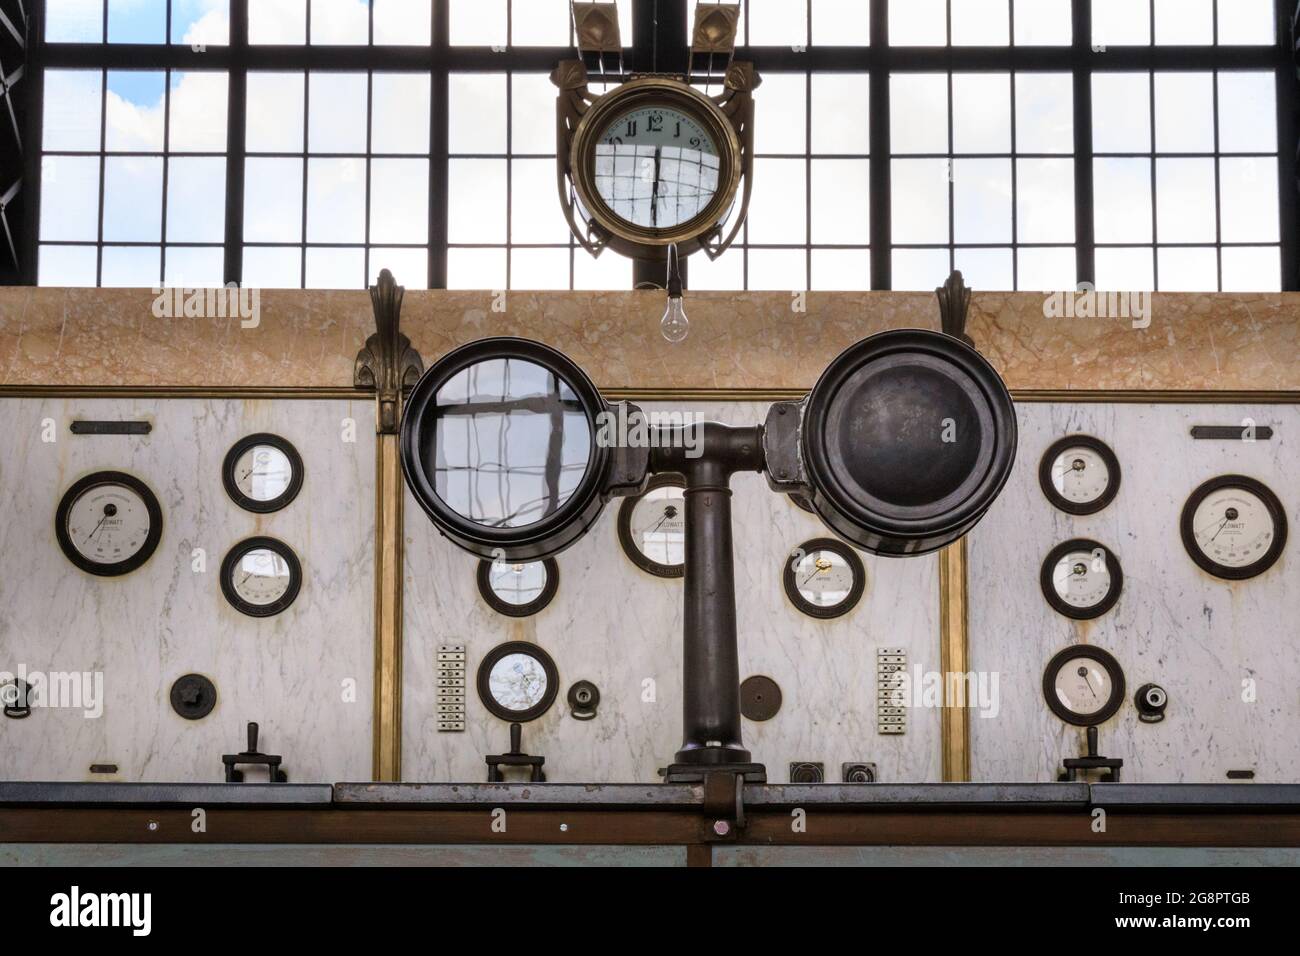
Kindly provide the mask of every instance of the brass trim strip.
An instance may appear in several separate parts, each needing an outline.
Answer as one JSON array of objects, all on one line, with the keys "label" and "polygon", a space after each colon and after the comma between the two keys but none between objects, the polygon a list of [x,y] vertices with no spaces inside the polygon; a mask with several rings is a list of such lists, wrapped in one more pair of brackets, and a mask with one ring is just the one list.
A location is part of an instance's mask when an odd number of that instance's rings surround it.
[{"label": "brass trim strip", "polygon": [[[1300,404],[1300,391],[1272,390],[1067,390],[1011,389],[1011,395],[1016,402],[1176,404]],[[698,402],[703,401],[750,401],[755,402],[799,400],[807,394],[807,390],[795,389],[729,388],[692,389],[688,388],[661,388],[607,387],[600,390],[610,400]]]},{"label": "brass trim strip", "polygon": [[399,435],[381,433],[376,436],[375,627],[373,750],[373,778],[377,781],[401,781],[401,751],[403,556],[403,482],[400,464]]},{"label": "brass trim strip", "polygon": [[72,386],[0,385],[0,398],[105,398],[109,399],[142,398],[263,399],[341,400],[371,399],[373,393],[349,387],[256,387],[152,386]]},{"label": "brass trim strip", "polygon": [[969,699],[954,699],[956,689],[961,688],[965,697],[970,688],[963,678],[960,682],[952,675],[965,675],[968,671],[968,624],[967,605],[966,542],[963,538],[941,550],[939,557],[940,667],[943,676],[944,704],[941,710],[941,739],[942,779],[946,782],[964,782],[970,779]]}]

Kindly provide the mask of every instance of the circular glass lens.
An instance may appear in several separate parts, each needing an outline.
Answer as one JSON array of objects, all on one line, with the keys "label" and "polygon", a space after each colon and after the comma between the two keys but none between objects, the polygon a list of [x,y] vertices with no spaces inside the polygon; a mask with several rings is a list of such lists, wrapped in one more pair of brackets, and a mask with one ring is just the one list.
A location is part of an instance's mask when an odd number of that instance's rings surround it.
[{"label": "circular glass lens", "polygon": [[272,501],[285,493],[293,477],[293,467],[287,455],[279,448],[269,445],[254,445],[241,455],[235,465],[235,483],[240,492],[248,498],[260,502]]},{"label": "circular glass lens", "polygon": [[492,666],[488,680],[491,696],[503,708],[513,711],[526,711],[540,703],[545,696],[547,688],[547,677],[544,667],[534,656],[520,653],[512,653],[504,656]]},{"label": "circular glass lens", "polygon": [[650,105],[618,116],[601,134],[595,151],[595,187],[602,201],[617,217],[644,228],[672,228],[692,219],[705,209],[718,191],[720,166],[718,148],[703,127],[683,111]]},{"label": "circular glass lens", "polygon": [[520,563],[500,561],[492,564],[489,574],[490,585],[493,593],[502,601],[513,606],[523,606],[535,601],[541,594],[547,582],[547,570],[543,561]]}]

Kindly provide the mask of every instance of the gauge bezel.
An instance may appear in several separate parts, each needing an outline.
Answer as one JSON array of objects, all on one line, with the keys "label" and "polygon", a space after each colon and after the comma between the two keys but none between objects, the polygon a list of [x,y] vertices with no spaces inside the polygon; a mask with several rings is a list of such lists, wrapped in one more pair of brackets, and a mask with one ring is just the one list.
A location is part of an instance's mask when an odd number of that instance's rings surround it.
[{"label": "gauge bezel", "polygon": [[[855,550],[840,540],[826,537],[807,540],[785,557],[782,578],[785,594],[797,610],[810,617],[823,620],[833,619],[845,615],[856,607],[865,592],[866,580],[865,566]],[[794,554],[801,551],[804,556],[815,551],[829,551],[843,558],[848,565],[852,578],[852,584],[848,594],[840,603],[830,606],[815,605],[805,599],[799,591],[794,568]]]},{"label": "gauge bezel", "polygon": [[[1285,510],[1276,494],[1262,482],[1244,475],[1231,474],[1218,476],[1204,482],[1193,491],[1185,503],[1180,518],[1180,533],[1185,550],[1198,567],[1216,577],[1228,580],[1243,580],[1258,576],[1271,568],[1281,556],[1288,538],[1288,524]],[[1194,518],[1197,507],[1212,493],[1225,488],[1236,488],[1253,494],[1263,502],[1274,526],[1273,540],[1269,548],[1255,561],[1239,568],[1223,565],[1206,555],[1195,541]]]},{"label": "gauge bezel", "polygon": [[[1091,515],[1101,511],[1113,501],[1118,493],[1121,481],[1121,466],[1115,453],[1105,442],[1091,435],[1077,434],[1063,437],[1052,443],[1041,458],[1039,468],[1039,483],[1043,494],[1052,505],[1063,512],[1077,516]],[[1096,453],[1107,467],[1110,477],[1107,487],[1098,498],[1090,502],[1073,502],[1059,494],[1052,481],[1051,468],[1056,458],[1066,450],[1077,447],[1086,448]]]},{"label": "gauge bezel", "polygon": [[[503,599],[493,590],[491,582],[491,570],[495,562],[488,559],[480,559],[477,566],[476,577],[479,594],[492,610],[507,617],[520,618],[531,616],[546,608],[556,595],[559,584],[559,572],[557,562],[552,558],[546,558],[539,561],[544,567],[546,578],[541,593],[533,600],[524,604],[513,604]],[[503,563],[518,563],[523,564],[536,562],[511,562],[507,561]]]},{"label": "gauge bezel", "polygon": [[[298,558],[291,547],[278,539],[262,536],[243,539],[228,551],[222,563],[220,577],[221,589],[227,601],[238,611],[248,616],[262,618],[277,615],[292,605],[302,586],[302,569]],[[252,604],[238,595],[232,580],[235,567],[243,555],[260,547],[274,552],[284,559],[289,569],[289,584],[284,594],[275,601],[265,605]]]},{"label": "gauge bezel", "polygon": [[[539,645],[523,641],[511,641],[498,645],[485,655],[479,666],[476,679],[477,692],[485,708],[494,716],[511,723],[522,723],[534,720],[546,713],[553,704],[558,694],[559,684],[558,670],[551,656]],[[491,694],[489,678],[493,665],[506,656],[515,653],[530,656],[540,663],[546,675],[547,687],[541,700],[532,707],[522,711],[513,711],[499,704]]]},{"label": "gauge bezel", "polygon": [[[641,570],[657,577],[668,579],[683,578],[685,563],[673,565],[663,564],[651,559],[641,551],[632,533],[631,522],[636,505],[650,492],[663,487],[676,487],[685,490],[686,484],[682,476],[672,473],[655,474],[647,483],[645,489],[641,494],[627,498],[620,505],[617,523],[618,540],[625,555]],[[683,497],[683,510],[686,501]]]},{"label": "gauge bezel", "polygon": [[[1072,725],[1082,727],[1099,725],[1114,716],[1123,704],[1126,692],[1126,684],[1124,672],[1117,659],[1107,651],[1092,645],[1073,645],[1065,648],[1053,656],[1044,669],[1042,685],[1044,698],[1050,710],[1061,720]],[[1056,676],[1066,662],[1081,657],[1096,660],[1107,672],[1111,681],[1111,695],[1101,709],[1089,716],[1068,709],[1058,698],[1055,691]]]},{"label": "gauge bezel", "polygon": [[[142,566],[152,556],[161,539],[163,519],[160,505],[156,496],[143,481],[125,472],[106,470],[92,473],[73,483],[63,495],[56,510],[55,521],[56,538],[63,553],[73,565],[86,572],[100,577],[114,577],[126,574]],[[68,533],[66,525],[72,507],[79,498],[91,490],[106,485],[121,485],[136,493],[145,504],[149,522],[149,529],[141,546],[136,552],[122,561],[107,563],[95,562],[81,554]]]},{"label": "gauge bezel", "polygon": [[[1123,573],[1121,564],[1113,551],[1101,543],[1091,539],[1077,538],[1065,541],[1051,549],[1043,562],[1040,574],[1040,585],[1044,598],[1055,611],[1073,620],[1090,620],[1100,617],[1112,609],[1120,597],[1123,587]],[[1087,551],[1090,555],[1097,549],[1102,550],[1110,573],[1110,587],[1100,602],[1087,608],[1079,608],[1064,601],[1055,590],[1053,576],[1054,568],[1061,558],[1074,551]]]},{"label": "gauge bezel", "polygon": [[[262,514],[274,512],[283,509],[295,499],[301,489],[304,478],[304,468],[302,458],[292,443],[281,436],[271,433],[256,433],[241,438],[230,448],[223,462],[222,470],[223,484],[228,495],[235,504],[246,511]],[[235,476],[235,470],[239,459],[246,450],[259,445],[273,446],[287,457],[291,471],[291,477],[288,485],[282,493],[274,498],[263,501],[246,496],[239,488]]]}]

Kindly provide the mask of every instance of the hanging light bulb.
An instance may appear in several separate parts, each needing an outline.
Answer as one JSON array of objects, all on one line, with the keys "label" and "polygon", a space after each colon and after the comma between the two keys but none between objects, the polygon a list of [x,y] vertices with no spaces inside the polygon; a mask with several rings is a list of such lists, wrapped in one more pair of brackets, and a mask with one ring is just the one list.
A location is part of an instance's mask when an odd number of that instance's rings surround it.
[{"label": "hanging light bulb", "polygon": [[661,322],[661,333],[666,340],[672,343],[679,343],[685,339],[689,332],[689,321],[684,310],[683,299],[683,288],[676,244],[671,244],[668,249],[667,307]]}]

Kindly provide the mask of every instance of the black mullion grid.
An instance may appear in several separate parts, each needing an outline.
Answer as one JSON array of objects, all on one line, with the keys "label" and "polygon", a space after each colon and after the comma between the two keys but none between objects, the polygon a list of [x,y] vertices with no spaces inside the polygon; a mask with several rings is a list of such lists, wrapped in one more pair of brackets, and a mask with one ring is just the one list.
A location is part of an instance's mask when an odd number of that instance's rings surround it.
[{"label": "black mullion grid", "polygon": [[446,288],[448,271],[448,214],[447,210],[449,150],[449,73],[446,56],[449,40],[449,2],[435,2],[431,14],[431,44],[432,62],[430,94],[430,173],[428,221],[428,285],[430,289]]},{"label": "black mullion grid", "polygon": [[1148,86],[1149,131],[1150,163],[1149,168],[1151,195],[1153,290],[1160,290],[1159,271],[1159,250],[1157,172],[1158,163],[1157,156],[1155,102],[1154,82],[1155,72],[1150,70],[1146,74]]},{"label": "black mullion grid", "polygon": [[[1072,7],[1072,54],[1075,62],[1072,69],[1075,226],[1076,283],[1087,283],[1096,287],[1095,236],[1095,188],[1092,131],[1092,77],[1096,74],[1090,69],[1081,69],[1077,64],[1086,62],[1091,54],[1091,0],[1074,0]],[[1014,40],[1014,1],[1011,5],[1012,36]]]},{"label": "black mullion grid", "polygon": [[[161,161],[162,171],[160,207],[161,214],[159,252],[158,283],[160,287],[165,283],[166,265],[168,192],[171,144],[170,132],[171,122],[170,99],[173,71],[169,69],[164,72],[163,120],[163,156]],[[170,40],[170,20],[171,2],[167,3],[168,24],[167,22],[168,40]]]},{"label": "black mullion grid", "polygon": [[[368,286],[371,273],[371,184],[372,168],[373,90],[373,71],[366,71],[366,126],[365,137],[364,180],[363,265],[363,282]],[[370,5],[371,31],[373,33],[373,4]],[[304,264],[306,260],[306,250],[304,250]]]},{"label": "black mullion grid", "polygon": [[[1216,291],[1222,291],[1223,285],[1222,224],[1222,194],[1219,119],[1219,71],[1211,72],[1212,115],[1214,154],[1213,158],[1215,191],[1214,201],[1216,273]],[[1215,18],[1217,32],[1217,14]]]},{"label": "black mullion grid", "polygon": [[[1011,180],[1011,201],[1010,205],[1011,223],[1011,248],[1012,290],[1019,289],[1019,257],[1018,210],[1018,165],[1021,157],[1018,152],[1017,99],[1016,94],[1017,74],[1013,72],[1008,75],[1009,98],[1010,150],[1009,164]],[[1077,221],[1078,215],[1076,210],[1076,243],[1077,241]],[[1010,3],[1009,8],[1014,9],[1014,3]]]},{"label": "black mullion grid", "polygon": [[243,284],[243,248],[247,119],[247,61],[249,17],[249,0],[229,0],[229,41],[232,60],[227,69],[226,183],[226,212],[223,273],[225,282]]},{"label": "black mullion grid", "polygon": [[[310,127],[310,90],[312,71],[305,71],[303,75],[304,81],[303,120],[303,155],[301,171],[301,207],[299,248],[300,252],[300,288],[306,289],[306,271],[308,231],[308,224],[310,149],[309,131]],[[307,38],[310,42],[310,1],[307,5]]]},{"label": "black mullion grid", "polygon": [[[106,150],[107,69],[100,70],[101,82],[101,104],[99,154],[99,177],[96,252],[96,287],[102,286],[104,243],[104,234],[103,234]],[[107,19],[108,3],[104,4],[104,36],[107,36]]]}]

